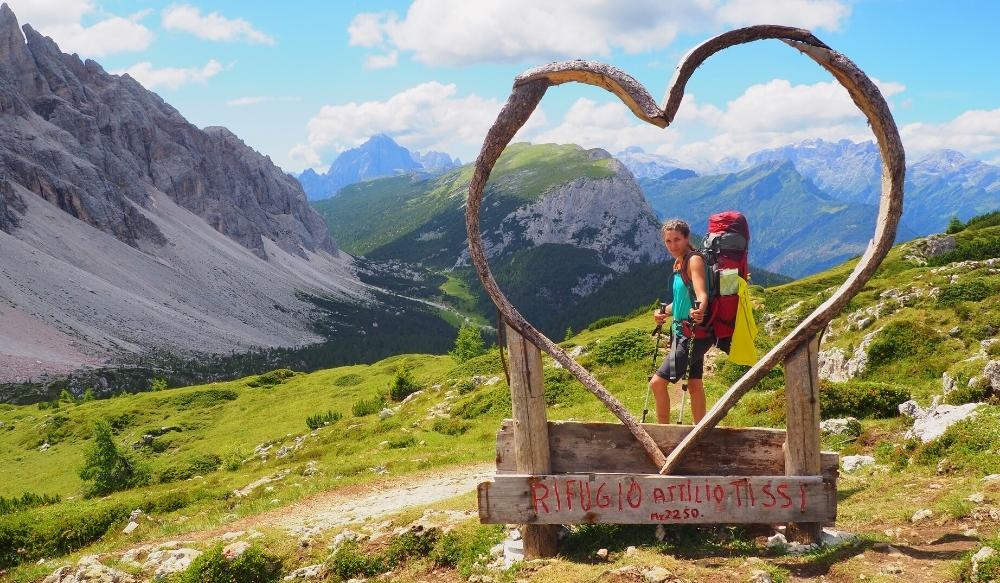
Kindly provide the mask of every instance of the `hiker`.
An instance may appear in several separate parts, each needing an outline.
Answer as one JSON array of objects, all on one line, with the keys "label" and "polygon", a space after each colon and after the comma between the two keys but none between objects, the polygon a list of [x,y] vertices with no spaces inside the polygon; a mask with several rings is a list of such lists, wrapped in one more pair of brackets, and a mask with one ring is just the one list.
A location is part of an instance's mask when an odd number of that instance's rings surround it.
[{"label": "hiker", "polygon": [[[690,243],[690,226],[682,220],[669,220],[661,227],[661,237],[668,251],[674,259],[673,268],[669,287],[673,301],[667,305],[665,311],[654,311],[654,318],[658,326],[663,324],[668,316],[673,316],[670,351],[649,382],[649,388],[654,395],[658,424],[670,423],[670,401],[667,384],[679,381],[687,374],[693,420],[697,423],[705,414],[706,402],[703,380],[704,358],[707,351],[714,345],[725,351],[729,351],[731,338],[694,338],[692,324],[701,324],[704,319],[709,300],[705,260]],[[686,270],[687,277],[682,277],[682,270]]]}]

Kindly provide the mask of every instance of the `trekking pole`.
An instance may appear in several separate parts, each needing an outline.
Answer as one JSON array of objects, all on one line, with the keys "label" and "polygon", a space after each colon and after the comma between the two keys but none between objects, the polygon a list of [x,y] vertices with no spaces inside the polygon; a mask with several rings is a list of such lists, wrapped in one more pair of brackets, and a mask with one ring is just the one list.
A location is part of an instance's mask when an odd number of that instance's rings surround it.
[{"label": "trekking pole", "polygon": [[[688,383],[692,362],[693,361],[692,354],[694,350],[694,345],[695,339],[693,333],[688,345],[688,356],[686,369],[683,377],[681,386],[682,394],[682,398],[677,420],[677,424],[682,424],[685,402],[688,390]],[[700,301],[693,301],[693,308],[697,310],[700,305]]]},{"label": "trekking pole", "polygon": [[[652,357],[652,363],[650,375],[648,380],[651,380],[657,368],[658,355],[662,329],[662,324],[658,324],[650,335],[656,335],[656,341]],[[647,382],[647,391],[645,396],[642,414],[641,423],[645,423],[646,417],[648,413],[648,403],[651,390]],[[660,302],[659,314],[665,314],[666,303]]]}]

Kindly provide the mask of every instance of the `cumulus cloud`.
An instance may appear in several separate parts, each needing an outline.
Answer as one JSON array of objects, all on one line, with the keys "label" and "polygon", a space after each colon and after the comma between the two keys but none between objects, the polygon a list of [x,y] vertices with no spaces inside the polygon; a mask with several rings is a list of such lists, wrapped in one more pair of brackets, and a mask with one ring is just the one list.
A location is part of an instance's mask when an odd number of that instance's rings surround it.
[{"label": "cumulus cloud", "polygon": [[128,74],[148,89],[152,90],[162,88],[174,90],[191,83],[204,83],[227,68],[213,58],[201,67],[182,68],[168,67],[157,69],[149,62],[139,62],[126,69],[112,71],[113,74]]},{"label": "cumulus cloud", "polygon": [[147,9],[127,16],[106,14],[104,18],[89,26],[82,25],[82,18],[96,10],[96,5],[88,0],[19,0],[9,4],[21,23],[27,23],[43,34],[54,39],[63,51],[80,54],[85,57],[101,57],[115,53],[141,51],[149,47],[155,35],[140,21],[151,13]]},{"label": "cumulus cloud", "polygon": [[411,54],[417,61],[431,65],[458,66],[483,62],[511,62],[608,55],[615,49],[636,53],[665,47],[671,44],[680,30],[703,31],[730,25],[769,20],[813,28],[837,29],[851,11],[841,0],[732,0],[725,2],[710,0],[677,0],[666,9],[659,0],[636,0],[623,4],[553,0],[546,2],[531,0],[512,0],[481,2],[466,2],[462,0],[414,0],[403,17],[394,12],[359,13],[348,27],[350,45]]},{"label": "cumulus cloud", "polygon": [[810,29],[818,29],[837,30],[850,13],[850,8],[847,4],[834,0],[730,0],[718,7],[717,18],[720,22],[732,25],[748,25],[764,23],[776,23]]},{"label": "cumulus cloud", "polygon": [[93,0],[8,0],[7,4],[15,14],[21,23],[29,23],[36,29],[40,31],[51,25],[63,25],[77,23],[87,14],[96,9]]},{"label": "cumulus cloud", "polygon": [[[495,98],[484,98],[474,94],[459,95],[457,85],[428,82],[407,89],[383,101],[354,102],[324,106],[307,124],[308,138],[306,143],[296,145],[289,153],[295,164],[319,169],[330,163],[337,152],[359,145],[375,133],[385,132],[405,147],[415,150],[437,150],[467,158],[480,149],[484,135],[499,113],[502,103]],[[537,110],[525,127],[527,131],[545,123],[544,112]]]},{"label": "cumulus cloud", "polygon": [[913,123],[905,125],[899,130],[908,153],[913,155],[914,159],[940,149],[955,149],[967,154],[994,155],[993,163],[1000,162],[1000,108],[991,110],[969,110],[947,122],[938,124],[926,123]]},{"label": "cumulus cloud", "polygon": [[398,59],[398,51],[394,50],[384,55],[371,55],[366,59],[365,68],[368,69],[376,69],[387,68],[396,66]]},{"label": "cumulus cloud", "polygon": [[229,19],[216,12],[212,12],[206,15],[202,15],[200,9],[189,4],[174,4],[164,9],[162,13],[162,25],[167,29],[189,33],[199,38],[208,40],[232,42],[241,41],[257,44],[273,45],[276,41],[272,37],[254,28],[251,23],[241,18]]},{"label": "cumulus cloud", "polygon": [[[601,147],[614,153],[636,145],[648,151],[666,155],[698,170],[710,170],[721,160],[728,158],[740,159],[755,151],[816,138],[829,140],[850,139],[857,141],[873,139],[864,117],[837,81],[795,85],[781,78],[748,87],[743,93],[720,108],[710,104],[700,104],[693,94],[686,94],[673,124],[663,131],[639,120],[616,98],[602,104],[589,99],[577,99],[557,125],[536,129],[526,137],[534,142],[576,143],[586,147]],[[889,98],[906,90],[901,83],[876,81],[884,95]]]}]

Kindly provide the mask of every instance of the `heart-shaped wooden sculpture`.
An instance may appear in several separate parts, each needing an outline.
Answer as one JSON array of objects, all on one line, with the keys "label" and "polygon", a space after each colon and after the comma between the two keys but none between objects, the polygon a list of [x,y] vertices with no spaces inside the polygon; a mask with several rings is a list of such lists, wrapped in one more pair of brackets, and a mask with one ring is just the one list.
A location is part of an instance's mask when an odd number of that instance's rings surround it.
[{"label": "heart-shaped wooden sculpture", "polygon": [[[887,103],[874,83],[854,63],[819,40],[808,30],[772,25],[759,25],[730,31],[701,44],[686,55],[678,66],[661,109],[637,80],[618,69],[602,63],[578,60],[555,63],[529,70],[517,77],[511,94],[485,139],[469,186],[466,219],[471,257],[486,290],[507,323],[524,337],[554,358],[602,401],[629,429],[663,473],[670,473],[684,453],[704,432],[718,423],[743,395],[769,371],[799,346],[809,341],[834,318],[871,277],[892,246],[902,208],[905,162],[902,144]],[[678,110],[686,83],[697,67],[709,57],[727,47],[764,39],[778,39],[805,54],[831,73],[847,90],[855,103],[867,118],[878,143],[882,159],[882,190],[878,217],[873,240],[849,277],[832,295],[736,382],[667,457],[643,428],[613,396],[585,369],[557,345],[526,321],[499,288],[489,268],[482,243],[479,219],[483,192],[491,171],[499,156],[539,103],[548,87],[572,81],[603,87],[615,94],[642,120],[663,128],[669,125]]]}]

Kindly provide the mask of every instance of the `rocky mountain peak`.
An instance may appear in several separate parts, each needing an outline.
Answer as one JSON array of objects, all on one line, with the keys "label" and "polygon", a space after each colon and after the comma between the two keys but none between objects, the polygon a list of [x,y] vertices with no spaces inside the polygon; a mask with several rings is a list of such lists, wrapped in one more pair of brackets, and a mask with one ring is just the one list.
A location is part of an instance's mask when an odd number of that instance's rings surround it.
[{"label": "rocky mountain peak", "polygon": [[186,121],[178,111],[130,77],[107,74],[97,62],[62,53],[55,42],[26,25],[21,29],[8,5],[0,6],[0,106],[6,114],[0,122],[0,171],[6,179],[22,188],[3,191],[6,218],[0,225],[5,231],[13,228],[12,209],[19,209],[20,192],[31,192],[73,216],[137,248],[144,243],[164,244],[163,234],[148,215],[153,191],[160,191],[260,257],[267,258],[264,239],[274,241],[281,249],[304,257],[306,251],[337,252],[321,218],[307,205],[301,187],[273,164],[269,158],[256,152],[226,128],[199,129]]}]

